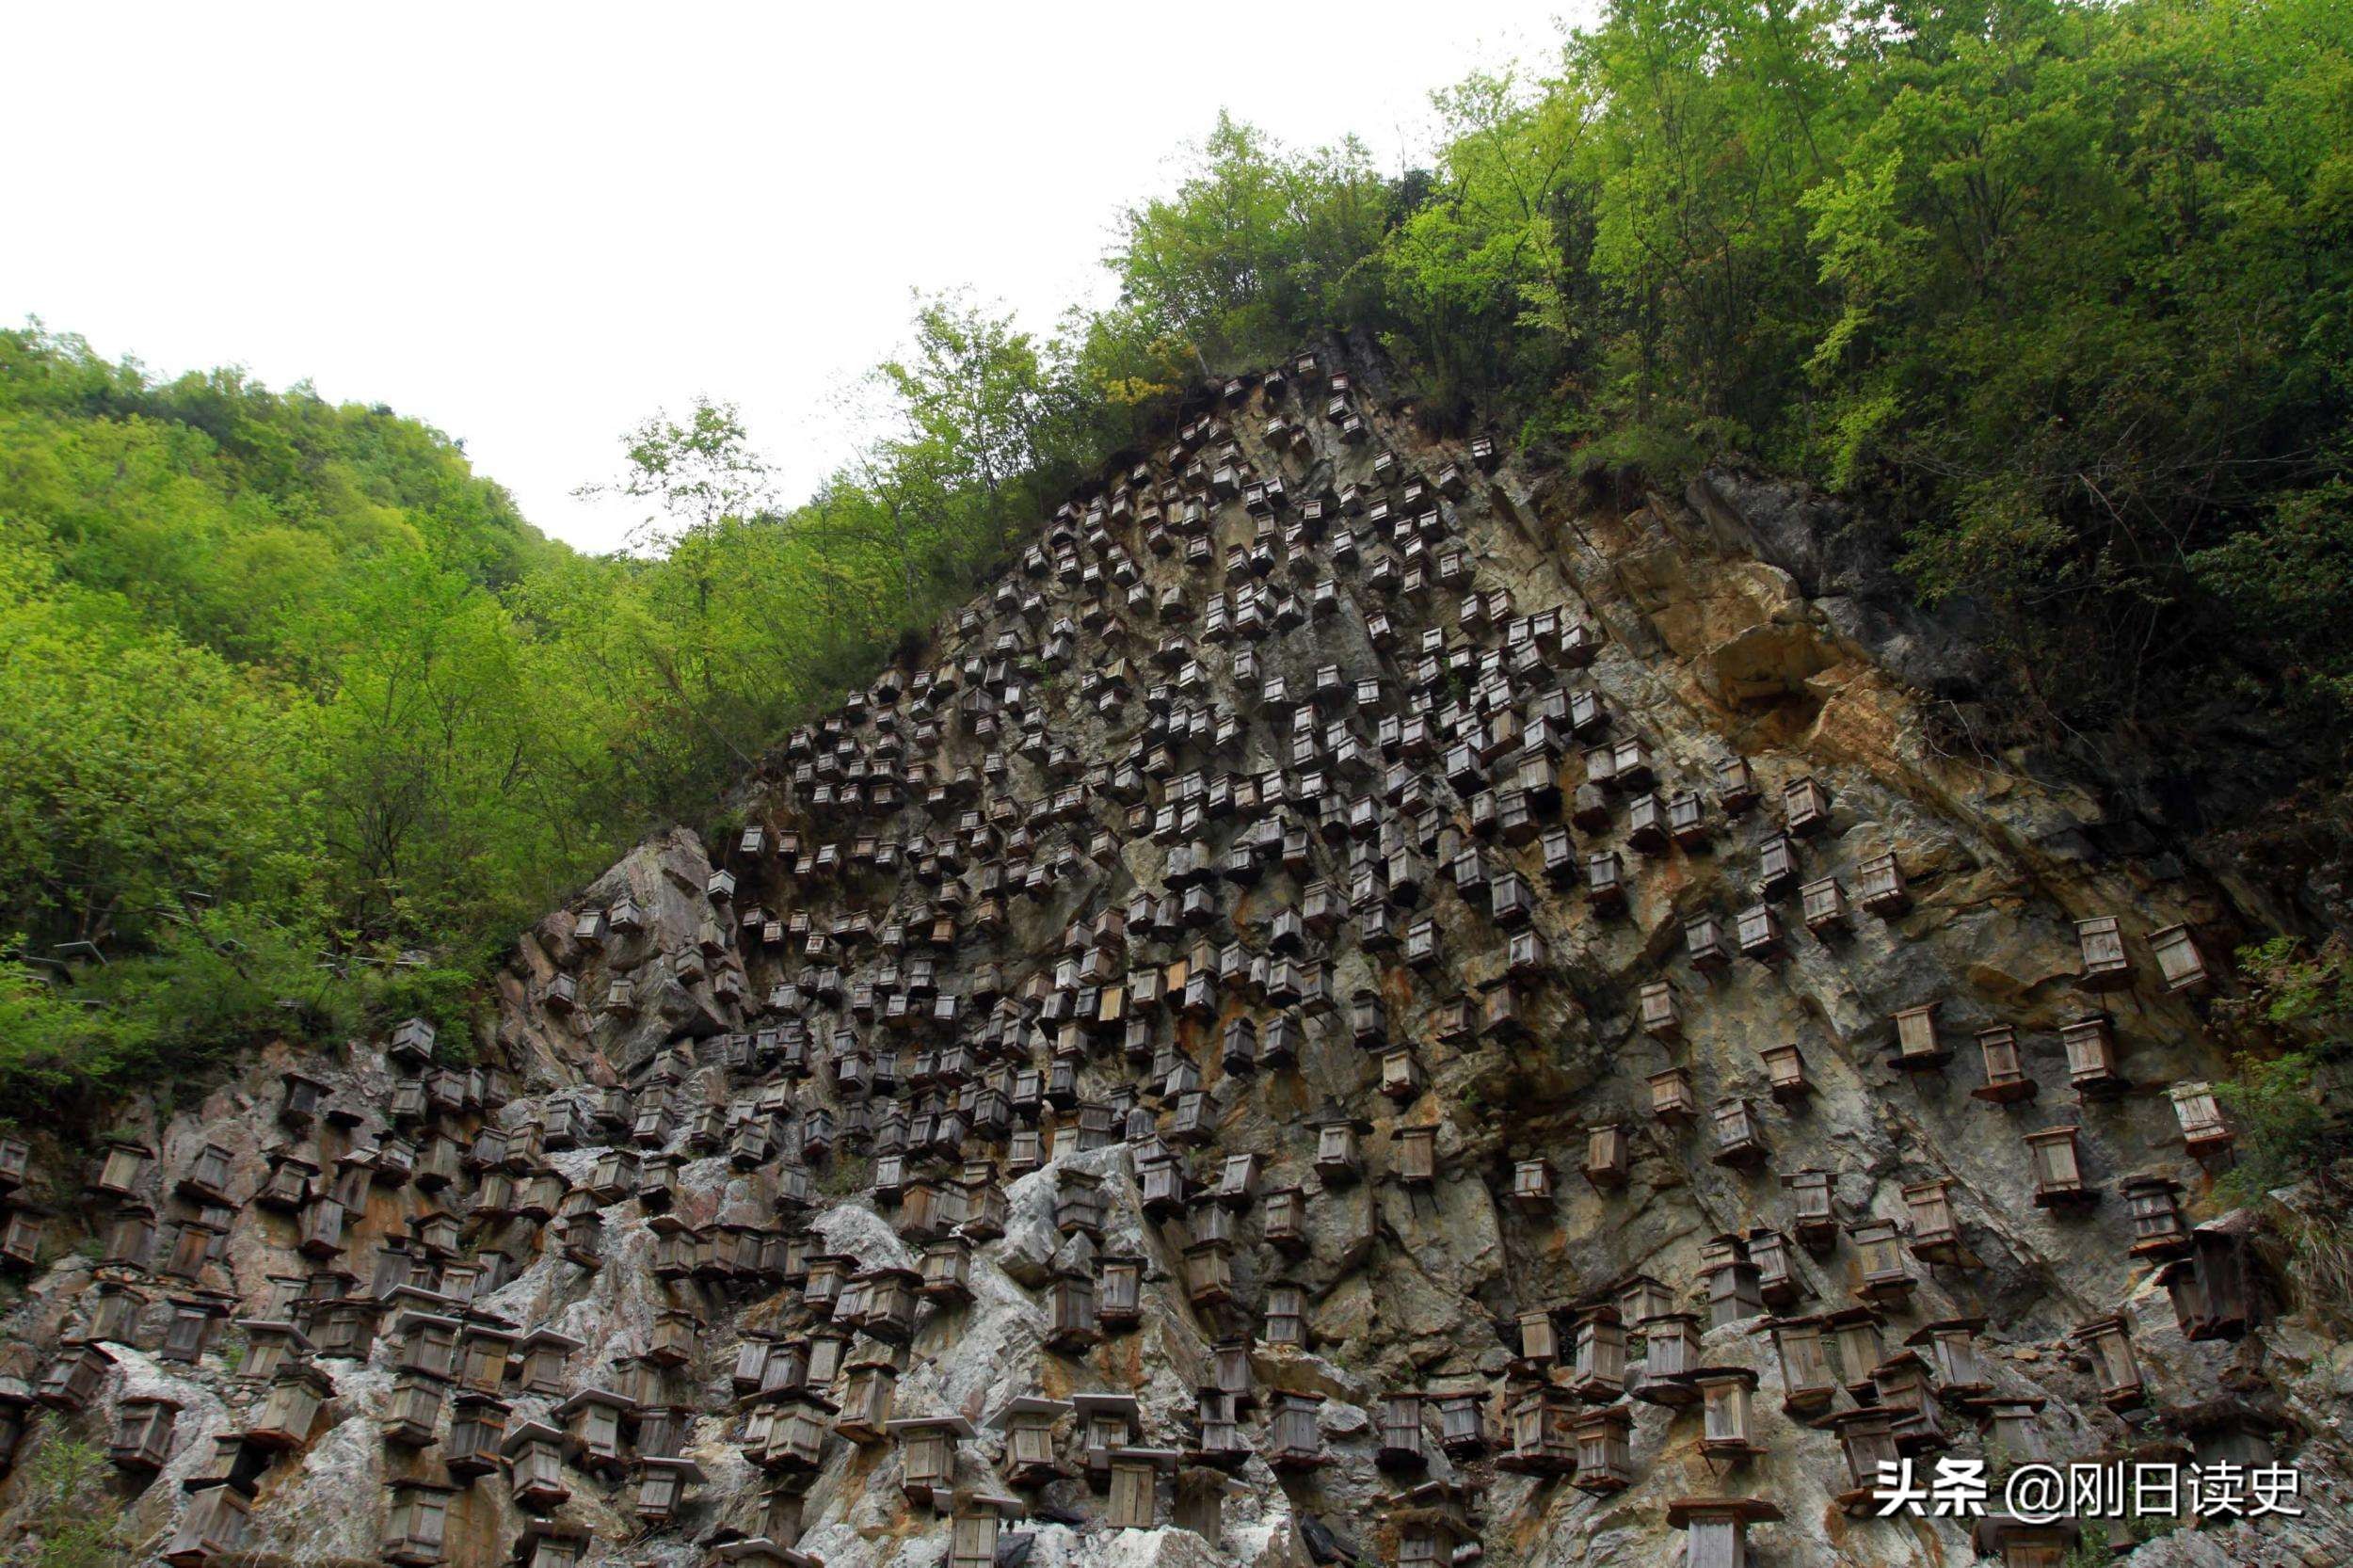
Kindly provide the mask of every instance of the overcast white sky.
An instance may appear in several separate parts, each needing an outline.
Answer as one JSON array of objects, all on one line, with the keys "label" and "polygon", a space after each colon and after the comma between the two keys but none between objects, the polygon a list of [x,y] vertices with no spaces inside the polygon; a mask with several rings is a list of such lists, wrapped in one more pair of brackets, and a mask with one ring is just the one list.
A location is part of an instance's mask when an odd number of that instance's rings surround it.
[{"label": "overcast white sky", "polygon": [[1172,183],[1178,146],[1204,134],[1221,105],[1298,145],[1357,132],[1392,169],[1427,151],[1426,92],[1472,68],[1551,52],[1557,15],[1590,16],[1595,0],[1492,0],[1472,9],[1362,0],[1358,4],[1217,7],[1055,6],[10,6],[0,9],[0,119],[12,220],[0,246],[0,320],[32,315],[163,373],[240,363],[275,387],[308,377],[328,398],[388,403],[463,439],[479,470],[506,484],[539,526],[586,550],[616,548],[633,514],[568,493],[616,470],[620,431],[660,405],[681,409],[696,393],[735,399],[798,495],[842,456],[833,394],[903,336],[912,288],[969,284],[1044,328],[1068,301],[1102,293],[1099,258],[1116,207]]}]

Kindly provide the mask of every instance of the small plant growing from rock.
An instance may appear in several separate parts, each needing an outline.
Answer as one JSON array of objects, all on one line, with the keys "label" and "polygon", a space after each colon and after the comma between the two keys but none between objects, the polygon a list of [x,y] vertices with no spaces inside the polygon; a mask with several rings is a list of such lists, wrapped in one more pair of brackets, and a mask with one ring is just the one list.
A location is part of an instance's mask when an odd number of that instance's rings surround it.
[{"label": "small plant growing from rock", "polygon": [[2299,937],[2282,936],[2242,949],[2236,956],[2249,994],[2229,1010],[2277,1032],[2290,1048],[2270,1058],[2241,1055],[2234,1077],[2214,1086],[2237,1135],[2234,1165],[2219,1184],[2225,1198],[2251,1202],[2273,1189],[2311,1180],[2324,1192],[2335,1195],[2342,1182],[2336,1168],[2353,1148],[2353,1133],[2328,1091],[2353,1054],[2353,946],[2336,936],[2313,952]]},{"label": "small plant growing from rock", "polygon": [[830,1196],[842,1197],[864,1190],[871,1182],[872,1162],[868,1158],[837,1155],[830,1166],[819,1172],[816,1178],[819,1189]]},{"label": "small plant growing from rock", "polygon": [[127,1560],[128,1541],[121,1528],[121,1505],[109,1495],[110,1466],[99,1448],[52,1430],[26,1467],[24,1489],[35,1501],[26,1542],[31,1553],[11,1558],[33,1568],[104,1568]]},{"label": "small plant growing from rock", "polygon": [[2232,1010],[2267,1025],[2295,1044],[2268,1060],[2242,1054],[2234,1077],[2214,1086],[2235,1135],[2234,1162],[2217,1183],[2217,1195],[2228,1203],[2262,1204],[2276,1240],[2274,1261],[2302,1304],[2339,1328],[2353,1328],[2353,1317],[2338,1304],[2353,1298],[2353,1228],[2345,1222],[2345,1163],[2353,1149],[2353,1128],[2344,1114],[2342,1086],[2353,1050],[2353,946],[2334,936],[2313,952],[2298,937],[2281,936],[2239,951],[2238,965],[2249,984],[2249,998]]}]

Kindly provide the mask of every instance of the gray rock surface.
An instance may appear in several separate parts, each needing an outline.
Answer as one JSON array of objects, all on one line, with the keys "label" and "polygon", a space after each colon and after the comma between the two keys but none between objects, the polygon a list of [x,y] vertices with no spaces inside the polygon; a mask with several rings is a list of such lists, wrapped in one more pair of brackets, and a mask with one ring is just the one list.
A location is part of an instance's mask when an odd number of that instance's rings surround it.
[{"label": "gray rock surface", "polygon": [[[2167,1090],[2228,1072],[2210,992],[2166,989],[2148,936],[2185,921],[2213,970],[2256,924],[2242,890],[2172,857],[2103,853],[2100,800],[2014,758],[1954,757],[1933,744],[1924,704],[1976,680],[1962,623],[1920,615],[1823,501],[1731,472],[1620,509],[1424,440],[1387,401],[1357,395],[1357,442],[1298,386],[1250,391],[1136,487],[1123,473],[1047,528],[1063,538],[938,631],[928,691],[882,687],[769,759],[722,841],[681,828],[653,837],[522,937],[475,1039],[441,1039],[430,1074],[375,1038],[325,1056],[266,1052],[191,1105],[136,1099],[117,1125],[158,1149],[139,1179],[161,1232],[144,1256],[116,1255],[123,1201],[40,1149],[50,1254],[1,1324],[0,1368],[36,1386],[100,1324],[103,1282],[148,1303],[105,1323],[112,1366],[80,1407],[37,1413],[0,1487],[0,1527],[30,1552],[57,1520],[24,1480],[43,1444],[111,1442],[127,1400],[178,1400],[167,1464],[121,1481],[126,1561],[152,1560],[206,1498],[216,1436],[256,1430],[270,1385],[241,1374],[266,1307],[300,1317],[334,1390],[296,1445],[255,1459],[244,1540],[188,1564],[379,1562],[403,1480],[453,1485],[440,1560],[456,1568],[532,1563],[693,1565],[771,1529],[833,1568],[948,1563],[951,1515],[1007,1499],[998,1559],[1045,1568],[1299,1567],[1332,1550],[1389,1563],[1435,1518],[1459,1531],[1453,1560],[1508,1567],[1678,1561],[1673,1499],[1728,1494],[1776,1505],[1750,1544],[1767,1565],[1969,1562],[1967,1521],[1857,1516],[1834,1433],[1790,1411],[1771,1336],[1755,1314],[1706,1328],[1701,1364],[1755,1372],[1745,1460],[1708,1448],[1698,1406],[1632,1400],[1625,1489],[1604,1495],[1512,1466],[1511,1402],[1574,1375],[1574,1309],[1617,1300],[1634,1274],[1705,1315],[1705,1265],[1787,1236],[1793,1316],[1849,1308],[1865,1284],[1851,1227],[1879,1217],[1917,1241],[1906,1188],[1946,1182],[1960,1235],[1887,1310],[1886,1351],[1930,1321],[1977,1318],[1988,1388],[1942,1391],[1949,1452],[1987,1458],[1986,1399],[2041,1401],[2033,1425],[2055,1460],[2278,1453],[2303,1472],[2305,1518],[2201,1522],[2137,1547],[2142,1568],[2343,1562],[2352,1355],[2257,1246],[2245,1331],[2191,1339],[2137,1239],[2119,1184],[2138,1172],[2179,1180],[2188,1219],[2232,1233]],[[389,1315],[362,1356],[326,1349],[338,1302],[378,1295],[384,1243],[417,1236],[419,1295],[391,1304],[576,1341],[552,1384],[528,1387],[520,1353],[500,1379],[509,1432],[594,1387],[637,1400],[616,1466],[568,1445],[561,1504],[520,1502],[508,1473],[453,1474],[455,1385],[423,1447],[388,1444],[406,1348]],[[1555,693],[1597,696],[1608,728],[1563,746],[1537,826],[1562,825],[1598,740],[1643,742],[1659,791],[1703,800],[1703,841],[1641,848],[1627,790],[1568,849],[1624,856],[1628,906],[1614,919],[1546,876],[1542,843],[1478,834],[1477,787],[1522,783],[1509,739],[1457,790],[1445,753],[1381,735],[1383,717],[1452,723],[1481,696],[1477,657],[1535,641],[1541,654],[1484,695],[1529,718]],[[1002,1177],[1003,1232],[971,1246],[965,1300],[924,1300],[905,1334],[832,1326],[785,1256],[848,1256],[859,1271],[923,1267],[917,1204],[875,1185],[891,1134],[950,1108],[941,1077],[1016,1098],[1062,1049],[1083,1107],[1019,1107],[1000,1130],[904,1158],[908,1179],[1015,1158],[1011,1128],[1050,1128],[1034,1171]],[[1067,1416],[1055,1430],[1061,1478],[1017,1486],[998,1423],[1017,1398],[1133,1397],[1143,1448],[1200,1448],[1199,1393],[1239,1340],[1252,1386],[1231,1477],[1160,1474],[1144,1526],[1121,1528]],[[975,1428],[931,1503],[910,1495],[907,1445],[824,1431],[807,1468],[764,1470],[756,1435],[773,1410],[730,1376],[747,1337],[824,1343],[837,1329],[845,1353],[819,1394],[840,1405],[860,1361],[895,1363],[894,1416],[962,1417]],[[1833,876],[1858,901],[1864,862],[1893,853],[1910,904],[1817,936],[1780,895],[1780,955],[1693,968],[1685,922],[1714,914],[1734,942],[1791,783],[1823,786],[1827,819],[1798,843],[1799,881]],[[1406,1389],[1479,1392],[1493,1443],[1483,1455],[1441,1453],[1432,1411],[1422,1472],[1382,1470],[1381,1400]],[[1208,1208],[1146,1213],[1147,1166],[1166,1151],[1206,1190],[1228,1153],[1259,1156],[1256,1198],[1232,1209],[1223,1291],[1192,1244]],[[1143,1259],[1135,1323],[1056,1350],[1056,1277],[1084,1256]],[[1246,561],[1257,529],[1240,495],[1209,509],[1207,562],[1187,563],[1181,510],[1226,461],[1287,483],[1263,581]],[[1322,878],[1343,919],[1303,941],[1334,1006],[1294,1006],[1249,970]],[[1189,773],[1230,786],[1279,775],[1289,798],[1134,828],[1118,769],[1147,773],[1146,802],[1179,807]],[[337,1250],[303,1245],[317,1213],[263,1204],[274,1152],[300,1153],[348,1203]],[[1180,892],[1189,840],[1213,851],[1198,921],[1067,936],[1074,923]],[[206,1213],[180,1186],[212,1144],[227,1155],[223,1232],[199,1264],[171,1273],[177,1224]],[[700,1467],[674,1513],[639,1513],[650,1405],[680,1411],[673,1449]],[[2113,1412],[2074,1331],[2110,1314],[2126,1320],[2146,1398]],[[2077,1101],[2058,1034],[2095,1007],[2108,1015],[2124,1086]],[[2091,1206],[2041,1205],[2025,1132],[2075,1124]],[[1366,747],[1361,770],[1321,725],[1304,751],[1287,716],[1326,668],[1380,682],[1374,706],[1326,696],[1320,715]],[[1353,993],[1375,993],[1419,1080],[1393,1098],[1349,1021]],[[1500,924],[1485,889],[1458,890],[1444,853],[1466,844],[1532,893],[1525,925]],[[1300,626],[1219,636],[1207,622],[1259,583],[1300,596]],[[1798,1246],[1790,1173],[1830,1171],[1842,1228],[1818,1253]],[[1279,1395],[1317,1394],[1321,1468],[1276,1469]],[[2121,920],[2128,984],[2087,994],[2074,921]],[[1890,1068],[1894,1016],[1930,1003],[1950,1059],[1932,1073]],[[1977,1034],[2014,1028],[2034,1100],[1989,1102]],[[678,1157],[671,1197],[598,1191],[614,1148]],[[1286,869],[1278,838],[1245,883],[1221,877],[1230,845],[1263,823],[1302,830],[1311,871]],[[1228,1072],[1225,1029],[1247,1018],[1262,1047],[1283,1017],[1299,1026],[1296,1064]],[[1335,1104],[1364,1122],[1361,1180],[1320,1170],[1314,1117]],[[1435,923],[1437,964],[1366,945],[1371,904]],[[175,1306],[206,1291],[225,1311],[194,1360],[165,1359]],[[1762,1137],[1757,1163],[1718,1161],[1714,1107],[1746,1097]],[[1315,497],[1362,536],[1356,555],[1279,536]],[[1587,668],[1510,622],[1555,609],[1599,642]],[[1372,508],[1431,523],[1418,590],[1381,581],[1412,566]],[[1584,1179],[1589,1127],[1627,1128],[1623,1185]],[[1105,1210],[1091,1245],[1058,1224],[1060,1194],[1091,1176]],[[1271,1285],[1301,1287],[1305,1344],[1273,1343],[1265,1313]],[[337,1114],[284,1119],[280,1072],[322,1080]],[[892,1094],[851,1088],[836,1035],[867,1063],[904,1058]],[[1697,1123],[1655,1117],[1649,1079],[1686,1070]],[[1764,799],[1728,816],[1715,766],[1747,757]],[[1270,1240],[1268,1192],[1305,1190],[1297,1248]],[[1561,1357],[1529,1365],[1520,1318],[1557,1307]],[[1517,1032],[1460,1019],[1516,971]],[[1309,775],[1369,808],[1361,839],[1308,798]],[[1797,1045],[1809,1092],[1776,1100],[1763,1051]],[[1142,1029],[1064,1027],[1114,984]],[[1237,942],[1246,960],[1193,1009],[1183,982]],[[1644,1029],[1639,990],[1664,980],[1679,1003],[1678,1032]],[[432,1186],[429,1132],[487,1154]],[[1434,1129],[1433,1178],[1409,1181],[1399,1129]],[[1514,1167],[1545,1158],[1558,1175],[1548,1201],[1515,1201]],[[1461,677],[1417,669],[1425,629],[1473,665]],[[580,917],[628,902],[636,926],[582,940]],[[1419,850],[1419,902],[1373,846]],[[1159,504],[1176,548],[1159,554],[1141,512]],[[1119,1136],[1138,1105],[1167,1148]],[[456,1221],[455,1247],[423,1240],[436,1209]],[[1503,627],[1464,602],[1508,591]],[[529,1211],[537,1176],[570,1202]],[[1198,1107],[1156,1072],[1195,1075]],[[408,1142],[420,1176],[376,1156]]]}]

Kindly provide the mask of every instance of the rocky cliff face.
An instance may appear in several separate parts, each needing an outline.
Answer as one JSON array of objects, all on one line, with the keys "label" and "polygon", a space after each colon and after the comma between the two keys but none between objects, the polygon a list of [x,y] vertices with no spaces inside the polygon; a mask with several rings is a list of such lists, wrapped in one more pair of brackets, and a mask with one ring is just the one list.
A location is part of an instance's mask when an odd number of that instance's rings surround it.
[{"label": "rocky cliff face", "polygon": [[2249,1221],[2209,1197],[2232,1138],[2200,1086],[2225,1069],[2209,1010],[2261,896],[2068,783],[1942,741],[1924,695],[1967,675],[1967,647],[1833,552],[1804,498],[1727,473],[1629,508],[1584,502],[1482,449],[1437,446],[1326,360],[1233,387],[1046,524],[1036,547],[903,670],[779,749],[720,843],[680,829],[647,842],[523,940],[480,1040],[406,1030],[327,1059],[262,1060],[195,1105],[126,1107],[120,1145],[88,1170],[25,1149],[6,1251],[30,1272],[6,1330],[0,1410],[23,1431],[0,1504],[29,1549],[60,1517],[24,1478],[45,1444],[110,1446],[131,1560],[182,1563],[751,1564],[1665,1563],[1880,1563],[2054,1562],[2073,1530],[1872,1512],[1865,1489],[1881,1457],[1983,1459],[1993,1480],[2034,1458],[2297,1465],[2305,1517],[2204,1521],[2137,1548],[2141,1564],[2345,1561],[2343,1409],[2353,1356],[2297,1314]]}]

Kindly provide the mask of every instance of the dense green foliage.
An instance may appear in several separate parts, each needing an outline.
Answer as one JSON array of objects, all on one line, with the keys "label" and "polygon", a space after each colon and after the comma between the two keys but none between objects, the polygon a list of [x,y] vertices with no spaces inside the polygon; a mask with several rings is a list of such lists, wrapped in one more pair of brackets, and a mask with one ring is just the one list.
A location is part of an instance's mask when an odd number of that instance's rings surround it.
[{"label": "dense green foliage", "polygon": [[2341,1197],[2338,1166],[2353,1144],[2342,1096],[2329,1092],[2353,1062],[2353,945],[2337,934],[2313,952],[2299,937],[2281,936],[2245,949],[2237,955],[2248,996],[2230,1009],[2267,1027],[2286,1047],[2273,1055],[2242,1058],[2233,1078],[2215,1086],[2237,1136],[2235,1162],[2219,1185],[2237,1201],[2251,1201],[2275,1189],[2308,1180],[2319,1181],[2331,1204]]},{"label": "dense green foliage", "polygon": [[2353,700],[2353,633],[2342,611],[2353,568],[2347,428],[2353,294],[2353,11],[2332,0],[1612,0],[1596,26],[1570,37],[1552,75],[1477,78],[1435,96],[1447,131],[1433,171],[1385,182],[1355,149],[1288,156],[1241,125],[1221,124],[1182,189],[1131,212],[1112,263],[1145,332],[1186,341],[1222,371],[1347,327],[1380,331],[1440,424],[1501,416],[1531,445],[1593,464],[1635,463],[1663,478],[1705,460],[1743,459],[1862,495],[1902,538],[1907,568],[1927,595],[1971,597],[2009,648],[2022,692],[2073,725],[2161,712],[2179,693],[2150,679],[2188,663],[2225,690],[2221,649],[2329,703]]},{"label": "dense green foliage", "polygon": [[0,1093],[11,1108],[168,1063],[182,1064],[282,1028],[347,1024],[371,1000],[447,998],[461,988],[433,963],[390,964],[401,949],[485,935],[582,868],[577,824],[599,822],[597,737],[564,728],[560,709],[532,699],[554,661],[519,629],[500,600],[561,556],[435,432],[379,409],[334,408],[303,393],[274,394],[227,372],[154,385],[135,367],[100,363],[76,341],[24,331],[0,334],[0,928],[14,960],[0,975]]},{"label": "dense green foliage", "polygon": [[642,552],[588,558],[542,538],[444,437],[410,420],[215,374],[161,383],[38,329],[0,333],[0,1113],[206,1058],[282,1032],[327,1037],[378,1014],[421,1011],[461,1026],[484,965],[530,920],[654,823],[715,815],[719,795],[808,704],[863,675],[984,569],[1106,436],[1084,422],[1069,367],[986,312],[949,297],[921,303],[908,353],[876,371],[873,443],[806,504],[780,510],[733,411],[711,405],[632,433],[621,490],[650,507]]}]

